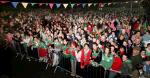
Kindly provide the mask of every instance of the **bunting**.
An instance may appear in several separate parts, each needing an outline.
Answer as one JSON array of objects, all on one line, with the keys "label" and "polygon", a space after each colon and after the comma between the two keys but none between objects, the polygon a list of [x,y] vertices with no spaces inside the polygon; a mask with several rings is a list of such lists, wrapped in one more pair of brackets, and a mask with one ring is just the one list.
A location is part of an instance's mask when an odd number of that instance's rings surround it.
[{"label": "bunting", "polygon": [[49,6],[52,10],[53,8],[54,3],[49,3]]},{"label": "bunting", "polygon": [[[86,6],[91,7],[93,4],[94,7],[98,5],[98,7],[102,8],[103,7],[106,5],[107,6],[108,4],[108,6],[112,4],[116,4],[118,2],[112,2],[110,3],[70,3],[71,7],[72,8],[74,8],[75,5],[78,6],[85,8]],[[45,4],[45,5],[50,7],[50,9],[54,9],[53,8],[55,4],[58,9],[59,7],[60,9],[61,5],[65,8],[67,8],[69,4],[69,3],[31,3],[31,6],[35,6],[33,5],[38,4],[40,6],[42,6],[44,4]],[[24,8],[28,8],[27,7],[29,3],[27,2],[20,2]],[[19,2],[11,2],[12,6],[15,8],[16,8]],[[11,1],[0,1],[0,3],[6,3]],[[138,3],[138,1],[133,1],[136,3]],[[129,1],[125,2],[123,3],[129,3],[127,2]]]},{"label": "bunting", "polygon": [[79,4],[81,3],[77,3],[77,6],[81,5]]},{"label": "bunting", "polygon": [[31,3],[32,7],[33,6],[37,3]]},{"label": "bunting", "polygon": [[19,2],[11,2],[12,5],[15,9],[17,7],[18,3]]},{"label": "bunting", "polygon": [[88,3],[88,7],[90,7],[92,4],[93,3]]},{"label": "bunting", "polygon": [[96,4],[98,3],[94,3],[94,6],[98,5]]},{"label": "bunting", "polygon": [[44,3],[39,3],[40,8],[43,4]]},{"label": "bunting", "polygon": [[83,9],[86,5],[86,3],[83,3],[82,5]]},{"label": "bunting", "polygon": [[23,7],[26,8],[28,4],[29,3],[22,2]]},{"label": "bunting", "polygon": [[48,3],[45,3],[46,6],[48,6]]},{"label": "bunting", "polygon": [[76,4],[71,4],[71,8],[73,8],[75,5]]},{"label": "bunting", "polygon": [[56,3],[56,7],[58,8],[62,5],[60,3]]},{"label": "bunting", "polygon": [[67,8],[68,4],[66,3],[67,4],[63,4],[64,8]]},{"label": "bunting", "polygon": [[10,1],[0,1],[0,3],[5,4],[3,3],[8,3]]},{"label": "bunting", "polygon": [[108,6],[112,4],[110,3],[108,3]]}]

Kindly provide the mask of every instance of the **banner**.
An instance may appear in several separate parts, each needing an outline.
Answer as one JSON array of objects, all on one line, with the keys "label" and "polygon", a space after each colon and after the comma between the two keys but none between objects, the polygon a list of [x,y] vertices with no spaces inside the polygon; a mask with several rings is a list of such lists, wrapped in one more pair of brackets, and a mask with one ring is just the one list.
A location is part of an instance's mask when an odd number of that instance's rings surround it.
[{"label": "banner", "polygon": [[29,3],[22,2],[23,7],[26,8],[28,4]]},{"label": "banner", "polygon": [[71,8],[73,8],[75,5],[76,4],[71,4]]},{"label": "banner", "polygon": [[88,7],[90,7],[92,4],[93,3],[88,3]]},{"label": "banner", "polygon": [[65,7],[66,9],[68,5],[67,3],[62,5]]},{"label": "banner", "polygon": [[53,8],[54,3],[49,3],[49,6],[52,10]]},{"label": "banner", "polygon": [[56,7],[58,8],[62,5],[60,3],[56,3]]},{"label": "banner", "polygon": [[17,7],[18,3],[19,2],[11,2],[12,5],[15,9]]}]

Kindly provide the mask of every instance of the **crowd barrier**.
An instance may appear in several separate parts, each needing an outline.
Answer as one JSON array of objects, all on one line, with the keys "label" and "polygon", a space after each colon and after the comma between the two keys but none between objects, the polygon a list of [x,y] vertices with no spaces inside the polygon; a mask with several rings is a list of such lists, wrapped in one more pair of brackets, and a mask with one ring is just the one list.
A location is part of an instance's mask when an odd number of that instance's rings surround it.
[{"label": "crowd barrier", "polygon": [[[68,57],[64,57],[64,55],[62,51],[61,50],[57,50],[58,52],[55,51],[55,49],[45,49],[37,48],[33,48],[30,46],[28,46],[28,47],[18,43],[16,43],[16,48],[15,48],[17,53],[16,53],[17,55],[16,56],[17,58],[20,54],[21,58],[21,59],[25,58],[29,60],[29,61],[32,60],[41,62],[45,62],[47,65],[45,67],[45,71],[49,66],[54,67],[55,67],[54,73],[54,75],[59,67],[60,69],[65,71],[71,74],[71,65],[70,58]],[[109,74],[109,70],[105,70],[105,68],[100,65],[97,67],[95,67],[92,65],[91,64],[87,66],[83,69],[80,68],[80,63],[77,62],[76,73],[78,77],[79,78],[108,78]],[[121,74],[119,72],[116,78],[118,77],[119,78]],[[39,53],[42,52],[44,53]]]}]

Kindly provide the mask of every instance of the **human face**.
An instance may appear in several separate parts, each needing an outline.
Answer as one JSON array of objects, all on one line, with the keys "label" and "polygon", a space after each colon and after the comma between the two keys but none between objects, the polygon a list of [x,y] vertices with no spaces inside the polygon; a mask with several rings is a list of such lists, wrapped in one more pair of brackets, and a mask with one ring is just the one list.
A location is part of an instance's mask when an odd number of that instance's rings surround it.
[{"label": "human face", "polygon": [[114,50],[114,47],[112,45],[111,47],[111,52],[115,51]]},{"label": "human face", "polygon": [[88,45],[85,45],[85,48],[86,50],[89,49]]},{"label": "human face", "polygon": [[96,44],[93,44],[93,49],[96,50],[97,48]]},{"label": "human face", "polygon": [[125,55],[122,56],[123,61],[127,60],[127,56]]},{"label": "human face", "polygon": [[105,48],[105,54],[109,54],[109,48]]}]

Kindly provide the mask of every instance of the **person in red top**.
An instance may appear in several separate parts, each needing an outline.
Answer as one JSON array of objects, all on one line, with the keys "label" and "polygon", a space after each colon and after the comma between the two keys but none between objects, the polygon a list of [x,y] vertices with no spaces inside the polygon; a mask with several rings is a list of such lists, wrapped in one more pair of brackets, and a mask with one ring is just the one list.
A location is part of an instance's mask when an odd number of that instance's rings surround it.
[{"label": "person in red top", "polygon": [[111,69],[110,68],[109,78],[116,78],[116,76],[119,72],[120,73],[122,65],[122,61],[120,57],[115,53],[114,55],[114,59]]},{"label": "person in red top", "polygon": [[124,47],[121,46],[119,50],[120,51],[119,54],[120,57],[124,55],[125,54],[125,50]]},{"label": "person in red top", "polygon": [[91,51],[88,45],[89,44],[85,44],[83,50],[82,48],[81,52],[80,65],[81,69],[86,68],[84,67],[90,64],[90,57],[92,52]]}]

